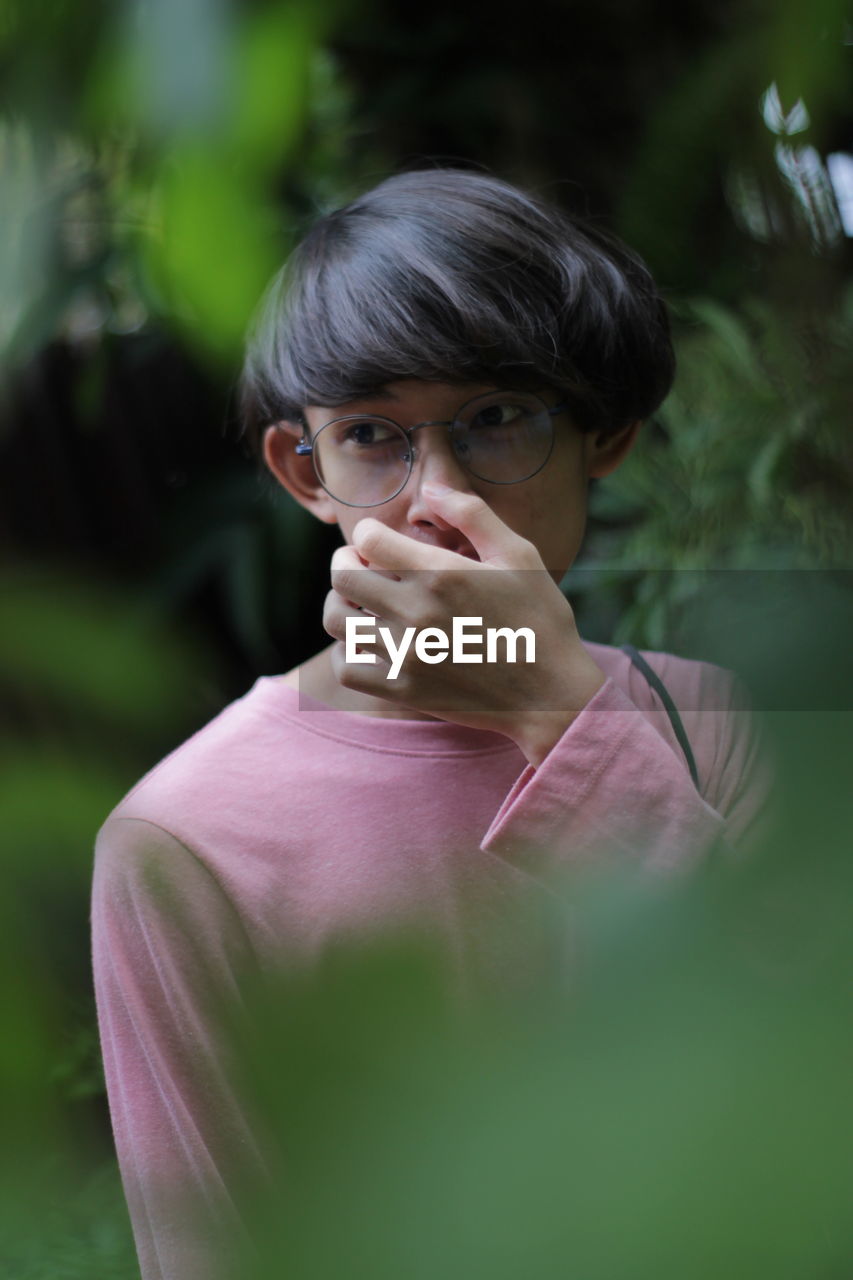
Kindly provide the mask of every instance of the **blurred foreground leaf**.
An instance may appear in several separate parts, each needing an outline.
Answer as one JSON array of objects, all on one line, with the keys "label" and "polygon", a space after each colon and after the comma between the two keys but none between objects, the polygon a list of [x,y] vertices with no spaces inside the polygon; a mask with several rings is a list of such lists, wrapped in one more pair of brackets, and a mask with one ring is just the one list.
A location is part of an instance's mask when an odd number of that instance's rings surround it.
[{"label": "blurred foreground leaf", "polygon": [[5,891],[0,902],[0,1006],[4,1010],[0,1043],[0,1117],[4,1156],[0,1166],[0,1274],[17,1280],[134,1280],[138,1272],[106,1119],[88,962],[88,904],[95,833],[124,792],[170,743],[186,735],[195,717],[209,718],[213,676],[200,646],[156,628],[117,589],[80,582],[66,572],[20,568],[2,575],[3,626],[0,630],[0,701],[7,712],[0,735],[0,855]]},{"label": "blurred foreground leaf", "polygon": [[284,1172],[257,1229],[264,1260],[248,1274],[266,1280],[284,1273],[319,1280],[352,1273],[374,1277],[583,1276],[584,1280],[733,1274],[777,1280],[843,1274],[853,1255],[847,1202],[853,1167],[849,1091],[851,944],[844,909],[852,887],[850,866],[833,857],[796,868],[778,845],[749,869],[717,864],[686,884],[663,886],[627,873],[581,877],[563,888],[550,928],[573,938],[578,967],[519,993],[483,997],[467,1008],[449,998],[439,957],[403,941],[339,956],[314,977],[272,988],[259,1008],[255,1074]]}]

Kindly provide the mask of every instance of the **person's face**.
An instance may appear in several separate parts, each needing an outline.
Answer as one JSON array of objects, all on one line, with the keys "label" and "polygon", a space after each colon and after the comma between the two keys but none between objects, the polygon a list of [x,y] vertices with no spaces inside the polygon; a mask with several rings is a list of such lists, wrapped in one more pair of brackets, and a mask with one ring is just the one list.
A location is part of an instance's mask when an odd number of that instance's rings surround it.
[{"label": "person's face", "polygon": [[[299,458],[293,448],[302,432],[290,424],[268,429],[264,439],[264,459],[277,478],[307,508],[324,521],[337,523],[347,544],[358,521],[369,515],[402,534],[425,543],[475,557],[475,550],[461,532],[449,526],[432,510],[423,486],[432,480],[481,497],[512,530],[535,545],[546,567],[558,581],[574,561],[582,539],[586,517],[588,480],[612,470],[631,448],[639,423],[607,439],[579,430],[566,412],[554,416],[554,446],[544,467],[528,479],[512,484],[492,484],[468,473],[454,453],[446,425],[422,426],[415,435],[416,460],[406,485],[393,499],[369,508],[354,508],[337,501],[318,484],[310,457]],[[311,439],[330,420],[356,412],[391,418],[406,429],[423,422],[447,423],[467,400],[496,388],[485,384],[452,384],[409,380],[390,383],[379,397],[369,397],[334,406],[308,406],[304,414]],[[559,403],[555,392],[542,392],[549,407]]]}]

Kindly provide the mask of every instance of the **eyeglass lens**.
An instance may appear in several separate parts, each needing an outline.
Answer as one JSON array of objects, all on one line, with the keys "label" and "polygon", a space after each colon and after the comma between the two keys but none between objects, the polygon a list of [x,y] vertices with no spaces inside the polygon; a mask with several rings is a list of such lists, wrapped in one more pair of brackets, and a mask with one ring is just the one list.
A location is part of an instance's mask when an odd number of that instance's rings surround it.
[{"label": "eyeglass lens", "polygon": [[[487,482],[505,484],[521,482],[538,472],[549,458],[553,441],[553,422],[546,405],[536,396],[528,393],[499,392],[476,398],[461,407],[450,428],[451,445],[460,464],[471,474]],[[326,490],[339,501],[352,506],[378,506],[394,497],[404,486],[413,467],[411,437],[396,423],[380,417],[349,415],[324,425],[314,439],[313,457],[317,475]]]}]

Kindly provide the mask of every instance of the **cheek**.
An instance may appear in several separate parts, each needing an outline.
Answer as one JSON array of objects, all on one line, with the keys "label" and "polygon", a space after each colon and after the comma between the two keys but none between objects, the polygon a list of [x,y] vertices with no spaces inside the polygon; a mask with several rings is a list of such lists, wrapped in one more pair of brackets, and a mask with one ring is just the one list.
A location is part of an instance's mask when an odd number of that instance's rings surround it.
[{"label": "cheek", "polygon": [[521,500],[516,508],[515,517],[519,532],[529,536],[534,532],[552,531],[559,536],[562,532],[583,530],[586,514],[586,487],[582,476],[573,468],[567,468],[542,477],[542,483],[518,495]]},{"label": "cheek", "polygon": [[525,495],[525,517],[517,532],[527,537],[536,545],[547,567],[561,576],[570,566],[578,551],[585,530],[587,497],[584,477],[573,467],[562,474],[551,475],[535,494]]}]

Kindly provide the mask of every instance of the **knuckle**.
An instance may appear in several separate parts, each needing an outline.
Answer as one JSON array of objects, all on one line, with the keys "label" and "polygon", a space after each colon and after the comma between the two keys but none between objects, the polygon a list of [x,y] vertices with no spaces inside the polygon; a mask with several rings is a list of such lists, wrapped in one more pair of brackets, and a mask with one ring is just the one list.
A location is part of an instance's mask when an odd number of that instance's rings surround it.
[{"label": "knuckle", "polygon": [[361,664],[351,664],[346,662],[344,647],[342,643],[333,656],[333,667],[339,684],[348,689],[355,690],[363,690],[366,685],[367,678],[365,673],[371,671],[372,667]]},{"label": "knuckle", "polygon": [[517,556],[520,563],[526,567],[535,567],[538,563],[540,558],[537,549],[529,539],[519,536],[517,542]]},{"label": "knuckle", "polygon": [[338,669],[337,674],[338,683],[345,688],[353,690],[356,686],[356,671],[341,659]]},{"label": "knuckle", "polygon": [[418,580],[419,591],[413,592],[406,601],[404,620],[407,625],[413,625],[418,630],[435,625],[445,614],[443,594],[444,590],[440,574],[429,574],[429,576]]},{"label": "knuckle", "polygon": [[335,638],[343,638],[344,630],[342,618],[342,601],[336,590],[331,590],[327,595],[324,602],[322,621],[323,628],[327,633]]},{"label": "knuckle", "polygon": [[408,620],[410,624],[415,626],[417,633],[434,626],[436,621],[436,614],[434,609],[430,608],[428,604],[422,604],[414,609],[411,616]]},{"label": "knuckle", "polygon": [[338,682],[342,681],[346,668],[346,664],[344,658],[344,646],[342,642],[338,642],[331,650],[331,664],[333,673]]},{"label": "knuckle", "polygon": [[355,576],[356,571],[349,566],[333,569],[331,579],[334,591],[340,598],[347,598],[355,592],[357,588]]},{"label": "knuckle", "polygon": [[359,551],[364,552],[370,559],[370,554],[378,549],[383,533],[383,527],[375,520],[367,518],[361,521],[353,533],[353,545],[357,547]]},{"label": "knuckle", "polygon": [[332,571],[341,570],[351,566],[353,558],[351,548],[347,546],[342,546],[335,549],[331,559],[331,565]]},{"label": "knuckle", "polygon": [[[430,568],[420,571],[419,584],[427,596],[442,601],[447,597],[449,582],[448,575],[440,570]],[[421,605],[422,611],[429,606]]]}]

